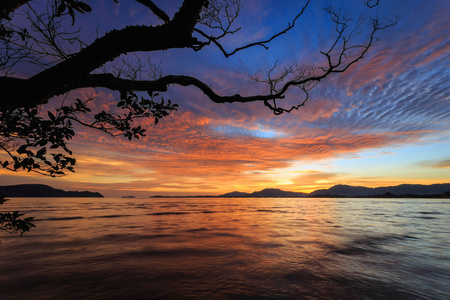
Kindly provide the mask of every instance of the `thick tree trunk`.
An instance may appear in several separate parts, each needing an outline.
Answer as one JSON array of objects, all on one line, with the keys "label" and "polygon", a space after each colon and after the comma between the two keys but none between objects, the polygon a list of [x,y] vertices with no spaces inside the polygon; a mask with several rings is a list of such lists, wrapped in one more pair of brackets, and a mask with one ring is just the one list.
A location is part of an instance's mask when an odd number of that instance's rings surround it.
[{"label": "thick tree trunk", "polygon": [[187,47],[192,46],[193,41],[191,36],[186,36],[171,24],[155,27],[146,27],[136,26],[130,27],[117,31],[113,31],[98,39],[90,45],[72,57],[24,81],[22,80],[13,82],[7,78],[2,78],[5,84],[0,79],[0,86],[2,89],[2,95],[1,106],[13,105],[16,106],[32,106],[46,103],[50,97],[66,91],[68,86],[84,77],[107,62],[112,60],[123,54],[130,52],[141,51],[153,51]]},{"label": "thick tree trunk", "polygon": [[141,26],[130,26],[120,30],[114,30],[101,37],[72,57],[26,80],[20,80],[4,77],[0,79],[0,86],[1,94],[0,107],[15,107],[34,106],[47,103],[49,98],[67,91],[74,83],[86,77],[89,73],[121,55],[129,52],[144,51],[148,52],[176,48],[193,47],[198,41],[192,37],[193,29],[198,19],[205,0],[185,0],[179,11],[169,23],[157,27]]}]

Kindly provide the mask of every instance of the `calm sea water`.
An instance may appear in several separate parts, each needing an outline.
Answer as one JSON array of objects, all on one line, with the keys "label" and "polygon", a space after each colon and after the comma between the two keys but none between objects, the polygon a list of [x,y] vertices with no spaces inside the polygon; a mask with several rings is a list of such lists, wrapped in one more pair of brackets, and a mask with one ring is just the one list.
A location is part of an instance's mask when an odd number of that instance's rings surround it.
[{"label": "calm sea water", "polygon": [[36,218],[37,228],[21,237],[0,232],[0,299],[450,299],[450,199],[319,199],[262,199],[178,198],[171,199],[67,198],[15,198],[4,204],[0,210],[20,210]]}]

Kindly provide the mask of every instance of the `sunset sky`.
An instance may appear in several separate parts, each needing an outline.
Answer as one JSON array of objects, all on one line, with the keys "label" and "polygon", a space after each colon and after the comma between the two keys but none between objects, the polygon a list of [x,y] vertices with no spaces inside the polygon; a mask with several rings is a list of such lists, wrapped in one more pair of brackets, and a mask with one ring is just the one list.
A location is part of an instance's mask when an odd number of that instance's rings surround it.
[{"label": "sunset sky", "polygon": [[[374,187],[403,184],[428,184],[450,182],[450,24],[448,17],[450,1],[434,0],[382,0],[377,14],[382,19],[403,16],[399,24],[380,33],[380,39],[364,59],[342,74],[335,74],[322,82],[311,92],[310,99],[305,106],[289,114],[276,116],[261,103],[239,104],[215,104],[194,87],[172,87],[163,96],[181,107],[155,126],[153,120],[142,121],[148,129],[146,138],[129,142],[126,138],[113,138],[101,132],[80,128],[70,146],[77,160],[76,172],[61,178],[50,178],[31,173],[0,170],[0,185],[31,183],[40,183],[67,190],[95,190],[106,196],[132,195],[145,197],[155,195],[217,195],[233,191],[250,192],[267,188],[278,188],[290,191],[309,192],[338,184],[359,185]],[[163,74],[190,75],[202,80],[222,95],[267,93],[267,86],[252,80],[252,76],[261,76],[276,63],[281,67],[292,62],[320,65],[323,60],[319,52],[329,47],[335,32],[322,8],[324,2],[314,0],[294,29],[273,41],[268,50],[254,46],[226,59],[215,45],[196,52],[184,48],[148,54],[152,63],[159,64]],[[246,0],[236,25],[242,30],[223,41],[224,48],[230,49],[268,37],[284,28],[301,9],[303,1],[260,1]],[[97,26],[100,35],[114,28],[120,29],[133,24],[162,24],[151,13],[133,1],[105,1],[89,1],[94,11],[76,19],[86,41],[94,41]],[[95,97],[96,109],[107,109],[117,103],[118,93],[103,89],[86,89],[72,92],[67,99]],[[354,13],[364,6],[362,0],[332,1],[336,6],[345,5]],[[171,16],[180,5],[181,1],[154,1]],[[288,102],[302,96],[294,90],[289,93]],[[59,106],[62,100],[56,97],[47,106]],[[144,52],[128,56],[147,60]],[[33,74],[31,69],[22,72]]]}]

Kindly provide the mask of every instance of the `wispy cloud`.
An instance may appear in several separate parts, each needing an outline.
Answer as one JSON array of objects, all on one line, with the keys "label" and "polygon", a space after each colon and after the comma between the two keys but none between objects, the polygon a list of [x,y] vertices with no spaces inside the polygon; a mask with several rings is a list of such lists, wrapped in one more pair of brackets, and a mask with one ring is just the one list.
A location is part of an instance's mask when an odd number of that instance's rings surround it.
[{"label": "wispy cloud", "polygon": [[[396,152],[391,148],[423,143],[434,144],[441,153],[437,158],[417,157],[415,168],[446,172],[450,165],[448,149],[439,148],[441,142],[450,139],[449,57],[450,51],[448,36],[450,25],[445,14],[449,5],[444,1],[435,1],[430,6],[424,1],[396,1],[392,6],[416,8],[396,26],[389,30],[364,59],[344,73],[328,78],[314,89],[306,105],[294,113],[275,116],[261,103],[237,104],[215,104],[196,88],[171,86],[163,97],[181,105],[180,109],[154,126],[153,120],[142,120],[138,123],[148,129],[146,138],[129,142],[125,139],[111,137],[100,132],[79,127],[71,146],[78,161],[77,172],[57,181],[45,178],[38,181],[56,186],[98,190],[107,194],[115,190],[143,195],[160,193],[169,194],[219,194],[234,190],[251,191],[266,187],[282,186],[294,190],[309,191],[342,182],[372,186],[379,186],[406,182],[423,182],[446,173],[426,173],[421,180],[396,170],[400,175],[390,175],[391,166],[385,164],[385,176],[347,171],[333,168],[336,159],[345,158],[364,163],[359,153],[372,149],[380,158]],[[259,46],[226,60],[215,47],[211,47],[200,53],[183,49],[152,54],[153,62],[161,61],[163,74],[183,74],[198,77],[222,95],[242,94],[247,95],[268,93],[267,86],[251,80],[251,75],[272,67],[277,59],[281,65],[295,60],[310,62],[312,57],[303,49],[320,45],[326,40],[323,36],[307,37],[309,32],[305,31],[288,34],[279,39],[282,43],[267,50]],[[250,1],[244,9],[251,16],[236,25],[251,28],[247,37],[240,32],[224,43],[231,48],[266,36],[285,26],[289,16],[276,18],[277,22],[259,26],[283,10],[279,7],[288,4],[275,1],[269,10],[262,10],[263,2]],[[84,99],[95,97],[93,111],[110,110],[116,106],[117,93],[99,89],[86,89],[74,92],[64,101],[69,102],[77,97]],[[282,102],[288,106],[304,96],[294,89]],[[325,36],[333,33],[311,17],[304,24],[314,24]],[[142,18],[144,13],[132,9],[126,11],[127,17]],[[159,4],[170,13],[176,10],[169,1]],[[15,182],[32,180],[28,174],[18,174]],[[54,99],[49,105],[58,107],[63,99]],[[0,179],[11,175],[0,169]],[[312,17],[322,18],[322,14],[314,13]],[[306,170],[298,166],[314,165]],[[331,166],[321,167],[325,162]]]},{"label": "wispy cloud", "polygon": [[443,167],[444,169],[446,168],[450,169],[450,158],[446,159],[440,160],[435,160],[423,161],[419,163],[417,163],[421,166],[429,167],[434,168],[442,169]]}]

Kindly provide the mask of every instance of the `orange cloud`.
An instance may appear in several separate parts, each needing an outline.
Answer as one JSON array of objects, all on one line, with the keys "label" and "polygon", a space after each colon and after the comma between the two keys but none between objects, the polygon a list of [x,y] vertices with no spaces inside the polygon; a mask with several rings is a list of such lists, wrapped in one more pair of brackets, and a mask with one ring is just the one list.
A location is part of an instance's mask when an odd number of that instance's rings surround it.
[{"label": "orange cloud", "polygon": [[[77,135],[72,147],[78,160],[77,173],[70,175],[71,180],[82,183],[82,186],[104,185],[109,187],[112,182],[115,189],[127,189],[135,191],[145,191],[181,193],[188,190],[192,193],[219,193],[237,189],[237,185],[246,189],[277,185],[277,178],[271,178],[270,174],[276,174],[276,170],[287,168],[297,161],[318,161],[358,152],[363,149],[370,149],[420,137],[423,132],[386,133],[376,133],[354,134],[351,130],[337,129],[330,131],[321,129],[303,128],[301,134],[286,129],[281,135],[268,138],[257,136],[254,132],[259,128],[255,126],[242,127],[240,132],[234,131],[230,133],[214,130],[215,124],[221,124],[223,120],[216,120],[190,112],[177,113],[162,121],[155,127],[150,119],[142,122],[149,130],[146,137],[138,141],[128,141],[122,138],[112,138],[102,133],[84,129]],[[308,181],[318,186],[312,179],[321,177],[309,175]]]}]

